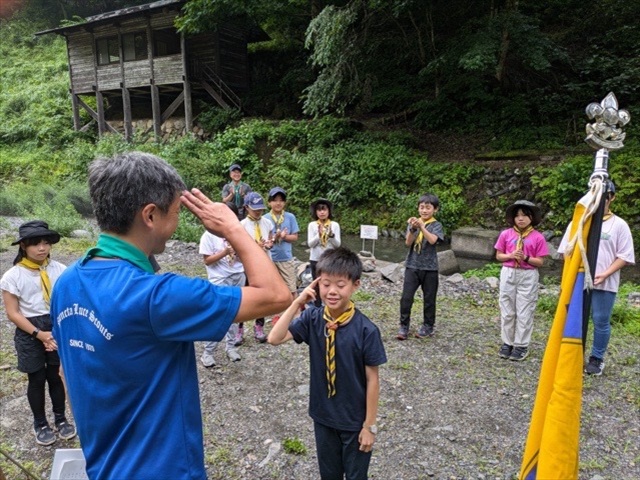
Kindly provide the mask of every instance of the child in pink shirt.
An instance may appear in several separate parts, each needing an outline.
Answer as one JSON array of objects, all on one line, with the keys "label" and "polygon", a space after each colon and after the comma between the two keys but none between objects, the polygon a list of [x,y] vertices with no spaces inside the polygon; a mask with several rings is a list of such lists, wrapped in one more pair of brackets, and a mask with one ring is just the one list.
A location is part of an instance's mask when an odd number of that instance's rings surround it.
[{"label": "child in pink shirt", "polygon": [[500,279],[500,288],[499,301],[501,313],[501,335],[503,343],[499,352],[501,358],[517,361],[523,361],[529,354],[529,347],[533,326],[533,317],[538,297],[538,283],[539,277],[538,268],[543,265],[544,257],[549,254],[545,238],[535,228],[541,221],[541,210],[534,204],[525,200],[518,200],[506,209],[506,220],[510,228],[502,231],[495,245],[497,260],[503,263]]}]

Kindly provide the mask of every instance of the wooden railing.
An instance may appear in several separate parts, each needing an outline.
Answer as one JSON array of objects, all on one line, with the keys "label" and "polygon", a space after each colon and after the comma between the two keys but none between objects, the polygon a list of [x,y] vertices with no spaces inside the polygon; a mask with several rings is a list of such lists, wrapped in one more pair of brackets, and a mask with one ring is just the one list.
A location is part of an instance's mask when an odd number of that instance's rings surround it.
[{"label": "wooden railing", "polygon": [[210,66],[196,60],[191,62],[191,78],[201,83],[203,87],[223,108],[231,108],[242,109],[241,99],[220,77]]}]

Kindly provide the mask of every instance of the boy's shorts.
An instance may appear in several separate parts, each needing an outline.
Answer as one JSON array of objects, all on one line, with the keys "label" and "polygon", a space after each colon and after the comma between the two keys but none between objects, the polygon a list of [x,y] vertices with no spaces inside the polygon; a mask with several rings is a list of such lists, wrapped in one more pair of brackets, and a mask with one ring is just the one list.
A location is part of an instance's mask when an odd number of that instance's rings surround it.
[{"label": "boy's shorts", "polygon": [[287,261],[282,261],[274,262],[281,276],[289,289],[292,293],[297,291],[297,281],[295,269],[294,260]]},{"label": "boy's shorts", "polygon": [[[43,343],[26,332],[16,327],[14,338],[14,342],[18,359],[18,370],[27,374],[36,372],[48,365],[59,365],[60,361],[57,351],[50,352],[46,351]],[[41,330],[50,332],[52,329],[52,324],[49,315],[28,318],[33,325]]]}]

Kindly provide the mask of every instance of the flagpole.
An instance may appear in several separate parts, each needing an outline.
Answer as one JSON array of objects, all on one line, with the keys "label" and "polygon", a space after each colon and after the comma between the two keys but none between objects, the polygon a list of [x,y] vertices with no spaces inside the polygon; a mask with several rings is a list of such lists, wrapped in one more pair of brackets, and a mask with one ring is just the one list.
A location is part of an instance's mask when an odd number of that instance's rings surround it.
[{"label": "flagpole", "polygon": [[[590,120],[596,120],[592,123],[586,125],[587,136],[584,141],[597,150],[594,155],[594,169],[589,181],[589,187],[592,187],[594,180],[599,179],[602,183],[602,192],[599,205],[592,218],[587,244],[587,257],[589,269],[593,280],[595,276],[599,248],[605,205],[609,189],[608,174],[609,152],[623,148],[623,141],[626,135],[621,129],[630,121],[630,112],[618,108],[618,102],[616,96],[611,92],[599,103],[592,103],[587,106],[586,113]],[[583,350],[586,342],[591,305],[591,289],[584,289],[582,320]]]}]

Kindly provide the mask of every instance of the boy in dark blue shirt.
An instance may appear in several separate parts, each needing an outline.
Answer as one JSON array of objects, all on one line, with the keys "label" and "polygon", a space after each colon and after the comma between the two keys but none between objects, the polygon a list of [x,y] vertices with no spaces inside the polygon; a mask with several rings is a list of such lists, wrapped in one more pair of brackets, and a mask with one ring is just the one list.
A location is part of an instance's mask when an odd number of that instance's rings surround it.
[{"label": "boy in dark blue shirt", "polygon": [[[356,309],[351,298],[360,285],[362,263],[356,254],[341,247],[324,252],[316,266],[317,278],[293,302],[273,327],[268,337],[269,344],[278,345],[292,339],[298,343],[308,343],[310,363],[310,396],[309,413],[314,421],[317,454],[321,478],[325,480],[350,479],[366,479],[377,428],[375,424],[379,394],[378,366],[387,361],[379,329],[363,313]],[[320,296],[325,306],[306,308],[298,318],[292,320],[308,302],[316,298],[315,285],[319,286]]]}]

